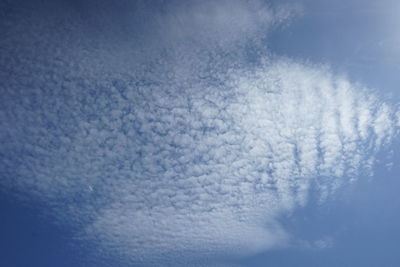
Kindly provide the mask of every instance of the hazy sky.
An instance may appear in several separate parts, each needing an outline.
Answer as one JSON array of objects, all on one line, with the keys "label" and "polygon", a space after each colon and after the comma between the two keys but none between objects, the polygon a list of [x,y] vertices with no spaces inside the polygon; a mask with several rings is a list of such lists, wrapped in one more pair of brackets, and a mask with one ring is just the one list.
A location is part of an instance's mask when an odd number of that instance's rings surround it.
[{"label": "hazy sky", "polygon": [[400,37],[398,33],[400,4],[393,1],[301,1],[225,0],[185,1],[81,0],[31,1],[0,1],[0,204],[3,215],[0,224],[0,263],[6,266],[398,266],[399,216],[400,197],[397,193],[399,168],[398,133],[400,122],[397,87],[400,58]]}]

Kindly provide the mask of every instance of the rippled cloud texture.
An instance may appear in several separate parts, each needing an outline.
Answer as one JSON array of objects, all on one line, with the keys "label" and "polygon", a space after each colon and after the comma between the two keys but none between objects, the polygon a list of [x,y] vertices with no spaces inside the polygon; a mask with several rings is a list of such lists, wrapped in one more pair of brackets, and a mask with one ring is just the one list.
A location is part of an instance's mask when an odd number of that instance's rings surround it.
[{"label": "rippled cloud texture", "polygon": [[397,134],[398,110],[382,101],[368,89],[331,73],[329,68],[296,62],[268,52],[268,33],[286,26],[301,10],[291,6],[271,7],[260,1],[188,1],[184,3],[155,1],[150,4],[137,1],[44,1],[39,6],[27,1],[3,1],[1,18],[0,63],[1,98],[0,117],[1,189],[48,203],[51,208],[45,213],[55,215],[61,223],[75,227],[78,239],[95,245],[104,254],[118,257],[131,264],[211,264],[223,255],[241,256],[290,244],[292,238],[278,222],[279,217],[307,204],[311,190],[317,191],[321,202],[342,186],[372,172],[375,154]]}]

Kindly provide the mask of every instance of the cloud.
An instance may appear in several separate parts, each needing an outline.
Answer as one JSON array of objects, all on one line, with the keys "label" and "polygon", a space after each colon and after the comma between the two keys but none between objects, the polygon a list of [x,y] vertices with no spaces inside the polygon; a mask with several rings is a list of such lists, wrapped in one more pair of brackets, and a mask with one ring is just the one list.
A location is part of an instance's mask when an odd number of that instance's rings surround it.
[{"label": "cloud", "polygon": [[[107,12],[108,1],[101,1],[95,13],[87,2],[81,2],[90,16],[87,20],[77,19],[77,7],[66,9],[59,26],[50,27],[56,18],[46,13],[18,14],[0,22],[8,25],[7,36],[0,44],[7,52],[0,59],[3,94],[1,110],[1,185],[4,191],[12,189],[49,204],[50,212],[62,223],[76,227],[78,239],[96,245],[103,255],[116,255],[130,263],[157,264],[161,261],[175,264],[217,259],[224,255],[245,255],[285,245],[291,237],[278,222],[279,216],[306,204],[312,187],[318,191],[322,200],[361,175],[372,172],[375,154],[397,134],[398,114],[396,109],[382,102],[370,90],[331,73],[327,67],[295,62],[288,59],[268,56],[268,51],[257,54],[257,60],[247,54],[250,50],[260,50],[267,32],[288,17],[292,9],[274,9],[256,1],[211,1],[164,5],[165,11],[136,2],[141,9],[132,9],[134,23],[127,21],[130,9],[113,23],[109,21],[116,16],[108,13],[104,29],[96,33],[97,13]],[[145,15],[153,9],[156,23],[147,23]],[[124,39],[110,29],[133,33]],[[133,6],[127,2],[119,2],[124,8]]]}]

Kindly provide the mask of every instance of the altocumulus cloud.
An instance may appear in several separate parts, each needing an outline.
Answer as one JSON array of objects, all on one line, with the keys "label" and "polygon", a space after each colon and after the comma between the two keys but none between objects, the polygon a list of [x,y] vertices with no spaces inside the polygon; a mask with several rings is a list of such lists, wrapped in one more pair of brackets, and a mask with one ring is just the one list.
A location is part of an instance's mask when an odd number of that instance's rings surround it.
[{"label": "altocumulus cloud", "polygon": [[318,190],[321,201],[357,177],[372,173],[375,154],[397,135],[398,115],[396,108],[384,103],[368,89],[331,73],[328,68],[301,63],[271,55],[265,47],[268,42],[268,32],[279,29],[300,11],[294,7],[270,7],[259,1],[198,1],[164,3],[155,1],[150,4],[137,1],[50,1],[35,5],[28,1],[3,1],[0,25],[2,30],[0,63],[1,99],[0,117],[1,189],[15,192],[15,198],[22,194],[49,204],[49,213],[62,223],[74,226],[79,239],[96,245],[100,251],[123,258],[126,262],[147,265],[168,264],[210,264],[222,255],[240,256],[286,245],[292,238],[278,222],[279,216],[307,204],[310,190]]}]

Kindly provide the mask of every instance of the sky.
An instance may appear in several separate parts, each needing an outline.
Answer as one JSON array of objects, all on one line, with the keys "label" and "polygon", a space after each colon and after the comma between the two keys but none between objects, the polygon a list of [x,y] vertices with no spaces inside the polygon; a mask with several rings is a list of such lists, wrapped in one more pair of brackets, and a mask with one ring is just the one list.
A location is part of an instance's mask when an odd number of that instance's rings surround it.
[{"label": "sky", "polygon": [[335,1],[221,0],[187,1],[81,0],[5,1],[0,2],[0,153],[0,264],[6,266],[363,266],[398,266],[400,259],[398,255],[400,195],[396,193],[399,187],[400,159],[398,133],[400,124],[399,95],[397,89],[400,58],[398,26],[400,6],[396,1]]}]

